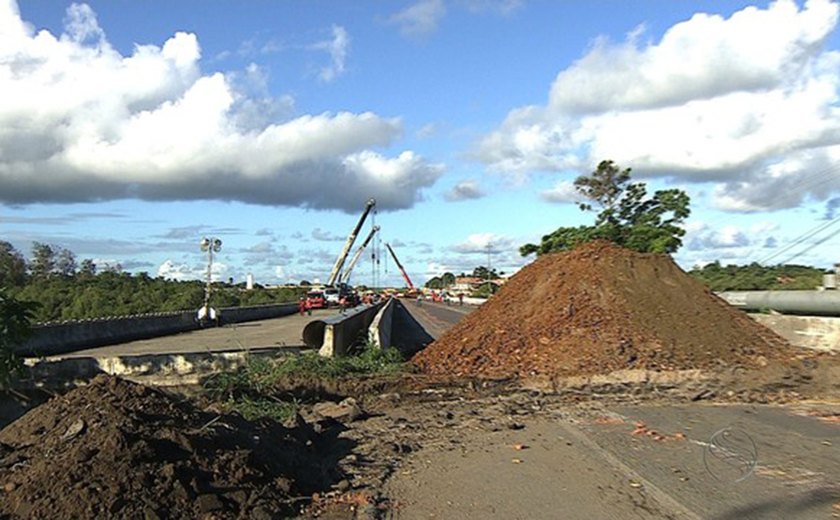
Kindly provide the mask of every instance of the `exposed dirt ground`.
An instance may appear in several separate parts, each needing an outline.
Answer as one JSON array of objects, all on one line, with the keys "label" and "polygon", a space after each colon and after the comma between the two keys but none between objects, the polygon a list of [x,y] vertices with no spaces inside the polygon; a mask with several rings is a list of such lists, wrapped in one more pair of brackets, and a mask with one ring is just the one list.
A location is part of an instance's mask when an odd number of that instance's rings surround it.
[{"label": "exposed dirt ground", "polygon": [[[301,388],[310,388],[306,399],[329,401],[302,406],[301,415],[281,426],[271,422],[251,423],[234,415],[221,414],[201,400],[186,400],[107,376],[42,405],[0,432],[0,518],[266,518],[285,516],[332,518],[429,518],[428,512],[440,518],[538,518],[556,506],[554,485],[564,488],[577,505],[563,517],[681,518],[681,505],[652,485],[637,487],[625,470],[584,442],[578,423],[613,425],[611,406],[700,406],[704,403],[762,403],[791,406],[820,400],[825,406],[817,415],[840,434],[840,424],[831,423],[840,415],[840,359],[835,355],[809,355],[789,365],[770,363],[765,368],[675,372],[623,371],[604,376],[521,380],[447,380],[420,375],[342,382],[289,380],[285,391],[301,396]],[[463,480],[463,488],[442,502],[434,500],[434,493],[450,492]],[[677,432],[660,432],[652,437],[646,439],[666,441]],[[623,435],[630,436],[639,426],[627,423]],[[539,439],[540,451],[530,448]]]},{"label": "exposed dirt ground", "polygon": [[295,511],[294,496],[307,495],[337,476],[334,462],[350,449],[347,441],[336,441],[337,431],[316,433],[306,425],[289,428],[271,422],[251,423],[238,416],[198,409],[193,403],[116,377],[100,376],[91,382],[32,410],[0,432],[0,480],[4,494],[0,507],[0,517],[23,518],[269,518]]}]

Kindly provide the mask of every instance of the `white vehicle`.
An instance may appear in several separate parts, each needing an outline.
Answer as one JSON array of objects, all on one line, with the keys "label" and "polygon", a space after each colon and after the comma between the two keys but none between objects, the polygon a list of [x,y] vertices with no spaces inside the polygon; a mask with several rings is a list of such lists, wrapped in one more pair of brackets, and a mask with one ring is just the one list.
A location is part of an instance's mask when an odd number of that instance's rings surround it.
[{"label": "white vehicle", "polygon": [[330,287],[324,288],[324,293],[327,306],[338,306],[340,302],[339,288]]}]

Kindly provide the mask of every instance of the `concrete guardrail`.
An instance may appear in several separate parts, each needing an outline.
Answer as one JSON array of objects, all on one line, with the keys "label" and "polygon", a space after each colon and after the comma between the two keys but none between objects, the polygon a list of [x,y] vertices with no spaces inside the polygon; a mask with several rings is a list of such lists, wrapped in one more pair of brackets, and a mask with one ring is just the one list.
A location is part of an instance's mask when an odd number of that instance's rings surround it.
[{"label": "concrete guardrail", "polygon": [[391,343],[393,323],[393,315],[394,309],[397,303],[395,299],[391,298],[385,304],[379,311],[374,318],[369,328],[369,337],[375,342],[379,349],[386,349],[390,347]]},{"label": "concrete guardrail", "polygon": [[304,328],[303,335],[304,344],[312,348],[318,348],[320,356],[333,357],[346,355],[353,345],[361,343],[368,339],[368,330],[376,315],[387,302],[382,302],[374,305],[360,305],[344,313],[324,319],[311,322]]}]

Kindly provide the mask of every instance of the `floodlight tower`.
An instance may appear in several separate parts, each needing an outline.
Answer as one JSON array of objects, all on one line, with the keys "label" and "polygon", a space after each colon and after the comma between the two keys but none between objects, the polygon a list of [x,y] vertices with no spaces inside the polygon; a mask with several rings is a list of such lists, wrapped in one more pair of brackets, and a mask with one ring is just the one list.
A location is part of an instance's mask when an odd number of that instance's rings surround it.
[{"label": "floodlight tower", "polygon": [[209,304],[212,284],[212,274],[213,252],[218,253],[221,249],[222,241],[214,237],[203,237],[200,243],[200,248],[202,252],[208,252],[208,262],[206,274],[206,281],[204,303],[203,307],[199,312],[199,320],[206,319],[215,320],[216,316],[215,310],[210,308]]}]

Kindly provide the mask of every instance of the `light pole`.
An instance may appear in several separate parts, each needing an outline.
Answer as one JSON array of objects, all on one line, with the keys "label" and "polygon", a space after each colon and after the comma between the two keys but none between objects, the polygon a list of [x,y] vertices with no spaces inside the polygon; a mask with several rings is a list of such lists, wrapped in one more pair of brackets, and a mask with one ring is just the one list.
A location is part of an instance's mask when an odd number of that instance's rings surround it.
[{"label": "light pole", "polygon": [[492,295],[493,291],[492,292],[491,279],[491,263],[492,245],[489,241],[486,247],[488,256],[487,275],[487,283],[488,295]]},{"label": "light pole", "polygon": [[215,320],[216,316],[215,310],[210,308],[209,304],[211,292],[212,276],[212,271],[213,253],[221,250],[222,241],[214,237],[203,237],[200,243],[200,250],[208,253],[208,262],[206,276],[206,284],[205,289],[204,304],[198,314],[200,322],[202,319]]}]

